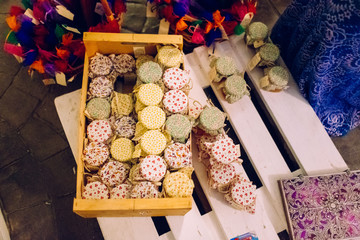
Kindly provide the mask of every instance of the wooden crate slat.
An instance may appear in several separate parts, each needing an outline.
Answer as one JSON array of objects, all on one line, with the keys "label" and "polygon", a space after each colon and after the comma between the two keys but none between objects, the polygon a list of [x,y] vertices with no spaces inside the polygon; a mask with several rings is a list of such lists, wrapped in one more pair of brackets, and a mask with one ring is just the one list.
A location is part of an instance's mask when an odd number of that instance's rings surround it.
[{"label": "wooden crate slat", "polygon": [[[276,145],[256,109],[247,95],[237,102],[230,104],[226,101],[222,92],[213,84],[211,86],[225,112],[229,115],[231,123],[240,141],[253,165],[263,184],[267,189],[272,199],[272,204],[275,208],[278,215],[277,219],[281,222],[280,229],[286,226],[286,221],[279,189],[277,182],[280,178],[286,177],[290,177],[291,173]],[[204,47],[195,48],[195,52],[198,58],[198,62],[202,67],[205,78],[209,78],[207,74],[210,70],[210,63],[207,54],[208,50]],[[222,56],[229,56],[235,58],[231,49],[226,49],[218,47],[221,44],[216,44],[216,50],[215,55]],[[241,72],[243,67],[237,62],[236,63],[238,68]]]},{"label": "wooden crate slat", "polygon": [[110,217],[99,217],[97,219],[105,240],[131,239],[135,240],[140,239],[158,239],[159,236],[151,218],[149,217],[120,217],[116,218]]},{"label": "wooden crate slat", "polygon": [[[304,169],[306,173],[310,175],[317,174],[332,173],[342,171],[348,168],[346,164],[325,130],[323,126],[312,108],[306,99],[302,96],[296,83],[292,77],[290,77],[289,84],[289,89],[278,93],[268,92],[259,88],[259,81],[263,76],[263,72],[260,68],[256,68],[248,74],[255,87],[252,91],[257,91],[276,124],[300,166]],[[234,50],[238,59],[244,68],[254,55],[254,50],[245,46],[243,38],[235,35],[229,38]],[[283,61],[279,60],[280,64],[284,67],[286,67]]]},{"label": "wooden crate slat", "polygon": [[[256,214],[252,215],[235,209],[228,204],[224,198],[224,194],[218,192],[209,188],[205,166],[197,160],[197,148],[194,140],[193,142],[193,164],[195,168],[195,172],[213,210],[218,219],[225,234],[228,239],[249,231],[255,231],[258,235],[260,239],[278,239],[276,232],[261,202],[261,200],[257,202],[256,209]],[[186,57],[187,65],[193,80],[196,79],[193,83],[193,87],[190,93],[190,97],[194,96],[199,102],[206,102],[206,96],[201,86],[198,84],[197,77],[201,72],[196,67],[196,58],[194,54],[188,54]]]}]

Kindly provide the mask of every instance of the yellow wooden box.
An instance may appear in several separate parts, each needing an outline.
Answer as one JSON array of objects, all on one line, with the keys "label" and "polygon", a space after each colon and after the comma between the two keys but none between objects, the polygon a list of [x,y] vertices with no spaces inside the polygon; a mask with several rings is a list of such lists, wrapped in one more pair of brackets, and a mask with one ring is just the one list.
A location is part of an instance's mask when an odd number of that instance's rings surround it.
[{"label": "yellow wooden box", "polygon": [[150,55],[155,56],[157,51],[156,45],[161,44],[172,44],[177,45],[182,51],[183,43],[183,38],[179,35],[161,35],[139,34],[103,33],[95,33],[85,32],[83,39],[86,50],[85,54],[83,78],[80,108],[79,133],[79,143],[77,180],[76,195],[73,206],[73,211],[79,215],[86,218],[97,217],[110,217],[133,216],[155,216],[178,215],[183,215],[191,209],[192,203],[192,198],[170,198],[148,199],[120,199],[90,200],[82,199],[82,189],[84,185],[84,165],[82,158],[85,136],[86,119],[84,113],[86,102],[86,98],[88,87],[88,74],[89,60],[97,52],[104,54],[118,54],[122,53],[133,54],[136,47],[145,47],[145,53]]}]

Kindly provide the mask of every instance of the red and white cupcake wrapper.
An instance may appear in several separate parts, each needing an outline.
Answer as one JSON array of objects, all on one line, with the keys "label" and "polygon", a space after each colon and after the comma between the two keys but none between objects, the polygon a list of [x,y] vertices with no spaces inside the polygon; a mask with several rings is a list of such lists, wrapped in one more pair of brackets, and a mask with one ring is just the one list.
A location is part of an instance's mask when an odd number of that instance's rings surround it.
[{"label": "red and white cupcake wrapper", "polygon": [[225,195],[226,200],[228,200],[233,207],[243,210],[245,210],[250,213],[253,214],[255,213],[256,201],[256,186],[252,184],[252,182],[242,177],[238,176],[237,176],[231,184],[230,190],[229,193]]},{"label": "red and white cupcake wrapper", "polygon": [[131,191],[131,198],[145,199],[154,198],[158,198],[160,194],[160,193],[157,186],[151,182],[143,181],[145,182],[141,182],[135,185]]},{"label": "red and white cupcake wrapper", "polygon": [[166,110],[172,113],[180,113],[186,110],[188,105],[188,98],[184,92],[180,90],[170,90],[164,94],[163,103]]},{"label": "red and white cupcake wrapper", "polygon": [[153,155],[149,155],[142,159],[140,163],[140,172],[142,177],[148,181],[157,182],[159,181],[165,176],[167,168],[166,164],[163,158],[159,156]]},{"label": "red and white cupcake wrapper", "polygon": [[110,198],[113,199],[129,199],[131,195],[131,192],[132,186],[128,184],[120,184],[111,190],[110,194]]},{"label": "red and white cupcake wrapper", "polygon": [[168,89],[173,90],[181,89],[189,82],[189,78],[187,73],[183,70],[179,68],[170,68],[166,70],[163,75],[163,80],[165,85]]},{"label": "red and white cupcake wrapper", "polygon": [[91,142],[85,147],[84,151],[84,155],[83,160],[88,164],[92,166],[97,167],[103,164],[108,158],[110,153],[109,154],[109,150],[108,146],[103,143],[97,142]]},{"label": "red and white cupcake wrapper", "polygon": [[116,161],[110,161],[105,164],[102,167],[99,171],[98,174],[100,177],[103,183],[110,187],[113,187],[124,182],[127,177],[128,177],[129,169],[126,165],[120,162]]},{"label": "red and white cupcake wrapper", "polygon": [[191,153],[189,148],[186,144],[178,143],[174,143],[169,146],[165,149],[164,156],[165,160],[171,169],[178,169],[192,165],[192,153]]},{"label": "red and white cupcake wrapper", "polygon": [[219,163],[211,165],[209,172],[210,184],[210,186],[214,189],[218,189],[222,193],[231,182],[234,178],[236,174],[236,171],[234,166],[230,164],[222,164]]},{"label": "red and white cupcake wrapper", "polygon": [[211,154],[212,158],[220,163],[227,164],[228,164],[237,160],[240,156],[240,150],[239,145],[235,145],[232,140],[231,138],[227,137],[226,138],[220,139],[213,143],[212,147],[211,148]]},{"label": "red and white cupcake wrapper", "polygon": [[98,181],[96,181],[94,182],[89,183],[84,187],[82,197],[84,199],[108,199],[109,197],[109,191],[106,185]]},{"label": "red and white cupcake wrapper", "polygon": [[91,142],[106,142],[111,137],[112,133],[111,127],[109,121],[105,120],[95,120],[90,123],[87,128],[87,136]]}]

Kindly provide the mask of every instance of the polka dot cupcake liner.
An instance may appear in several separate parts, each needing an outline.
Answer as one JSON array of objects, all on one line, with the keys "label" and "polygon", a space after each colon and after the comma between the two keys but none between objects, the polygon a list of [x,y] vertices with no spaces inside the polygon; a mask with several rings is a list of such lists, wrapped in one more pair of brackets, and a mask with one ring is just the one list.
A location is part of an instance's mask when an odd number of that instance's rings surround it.
[{"label": "polka dot cupcake liner", "polygon": [[188,107],[188,98],[186,94],[183,91],[179,90],[170,90],[164,94],[163,101],[164,108],[169,112],[172,113],[181,113],[186,112],[186,111]]},{"label": "polka dot cupcake liner", "polygon": [[104,76],[100,76],[93,79],[91,81],[89,85],[88,94],[88,98],[92,98],[96,97],[101,98],[105,98],[110,97],[111,94],[114,89],[113,84],[108,78]]},{"label": "polka dot cupcake liner", "polygon": [[256,213],[255,212],[256,202],[256,186],[254,185],[248,180],[240,176],[237,176],[233,181],[230,186],[230,188],[229,192],[225,195],[225,199],[235,208],[237,209],[246,211],[252,214]]},{"label": "polka dot cupcake liner", "polygon": [[111,155],[115,160],[120,161],[122,162],[131,160],[133,152],[134,152],[134,145],[132,141],[126,138],[119,138],[112,142],[110,150]]},{"label": "polka dot cupcake liner", "polygon": [[97,142],[90,142],[85,148],[83,154],[83,159],[86,165],[90,168],[96,167],[95,168],[95,169],[99,169],[97,168],[102,165],[109,157],[109,150],[108,146],[103,143]]},{"label": "polka dot cupcake liner", "polygon": [[124,116],[115,120],[115,121],[113,124],[115,134],[119,137],[129,138],[129,139],[133,137],[135,133],[136,126],[136,122],[133,117],[128,116]]},{"label": "polka dot cupcake liner", "polygon": [[224,83],[224,87],[222,89],[225,95],[225,99],[230,103],[233,103],[239,100],[244,96],[246,95],[250,96],[249,88],[244,79],[244,78],[239,75],[232,75],[226,79]]},{"label": "polka dot cupcake liner", "polygon": [[89,119],[94,120],[101,120],[109,118],[111,110],[110,105],[110,104],[106,99],[102,98],[93,98],[87,103],[85,111],[85,114]]},{"label": "polka dot cupcake liner", "polygon": [[143,199],[158,198],[160,197],[160,193],[157,186],[150,182],[144,181],[134,185],[131,191],[131,198],[136,199]]},{"label": "polka dot cupcake liner", "polygon": [[150,84],[142,84],[139,88],[139,90],[137,94],[137,99],[143,104],[147,106],[153,106],[158,105],[161,101],[163,97],[163,92],[159,86],[153,83],[148,83]]},{"label": "polka dot cupcake liner", "polygon": [[143,178],[149,181],[156,182],[162,180],[166,173],[167,167],[167,166],[163,158],[159,156],[153,155],[149,155],[142,159],[139,164],[140,164],[140,173]]},{"label": "polka dot cupcake liner", "polygon": [[128,176],[129,170],[129,166],[126,164],[116,161],[109,161],[102,166],[98,173],[103,183],[110,187],[113,187],[120,184],[124,182]]},{"label": "polka dot cupcake liner", "polygon": [[151,155],[157,155],[161,154],[164,150],[166,146],[167,140],[164,134],[157,130],[149,130],[143,134],[140,140],[140,144],[141,148],[146,154]]},{"label": "polka dot cupcake liner", "polygon": [[99,53],[96,53],[96,55],[90,59],[89,69],[91,73],[92,73],[96,76],[105,76],[109,74],[110,74],[111,71],[113,67],[113,64],[110,58]]},{"label": "polka dot cupcake liner", "polygon": [[179,143],[173,143],[166,148],[164,154],[165,161],[166,161],[170,169],[178,169],[193,165],[192,164],[192,154],[189,147],[185,144]]},{"label": "polka dot cupcake liner", "polygon": [[132,196],[131,195],[132,186],[128,184],[120,184],[112,189],[110,193],[110,199],[128,199]]},{"label": "polka dot cupcake liner", "polygon": [[201,113],[198,119],[199,122],[198,127],[205,131],[207,133],[213,135],[217,135],[221,133],[223,128],[225,125],[225,114],[217,108],[213,106],[209,107],[207,105]]},{"label": "polka dot cupcake liner", "polygon": [[167,174],[163,182],[163,186],[166,196],[173,198],[178,197],[182,198],[187,197],[191,197],[193,191],[194,185],[193,181],[184,173],[177,171],[179,172],[175,172]]},{"label": "polka dot cupcake liner", "polygon": [[163,81],[167,89],[168,88],[170,90],[179,90],[183,88],[187,85],[189,81],[189,77],[187,73],[183,70],[179,68],[170,68],[166,70],[165,71],[163,75]]},{"label": "polka dot cupcake liner", "polygon": [[109,191],[106,185],[98,181],[94,181],[96,182],[91,182],[87,184],[86,185],[83,190],[82,194],[82,198],[85,199],[108,199],[109,197]]},{"label": "polka dot cupcake liner", "polygon": [[112,135],[112,132],[111,127],[109,121],[105,120],[93,120],[87,127],[87,136],[90,141],[95,142],[103,142],[101,143],[108,141]]}]

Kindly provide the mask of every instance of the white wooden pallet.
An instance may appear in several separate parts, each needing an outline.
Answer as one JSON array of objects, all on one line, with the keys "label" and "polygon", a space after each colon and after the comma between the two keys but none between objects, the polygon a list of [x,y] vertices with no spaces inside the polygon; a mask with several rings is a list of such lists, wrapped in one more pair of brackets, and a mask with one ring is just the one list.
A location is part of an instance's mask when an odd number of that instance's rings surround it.
[{"label": "white wooden pallet", "polygon": [[[201,187],[212,209],[209,213],[202,215],[194,202],[193,207],[185,216],[166,216],[171,231],[159,236],[151,218],[147,217],[97,218],[105,239],[162,239],[166,240],[179,239],[229,239],[245,232],[254,231],[262,239],[278,239],[278,233],[287,228],[281,201],[277,180],[281,178],[294,176],[303,173],[313,173],[311,167],[307,162],[301,163],[307,159],[299,151],[311,147],[312,141],[287,141],[291,148],[296,149],[297,159],[302,169],[292,173],[290,171],[249,97],[244,97],[239,101],[233,104],[228,104],[221,93],[214,84],[210,84],[223,109],[229,115],[231,124],[263,185],[263,187],[257,189],[257,197],[256,214],[252,215],[232,208],[224,199],[224,195],[209,188],[207,181],[207,174],[205,166],[197,160],[197,148],[193,145],[193,161],[195,172]],[[194,53],[186,55],[185,62],[194,86],[190,92],[190,97],[197,100],[203,105],[207,105],[207,98],[203,89],[209,86],[207,74],[209,70],[208,49],[204,47],[194,49]],[[55,98],[55,104],[62,124],[72,150],[75,157],[77,150],[77,123],[79,116],[80,90]],[[243,71],[245,60],[241,60],[243,54],[239,54],[238,39],[231,39],[234,47],[227,42],[216,45],[215,55],[228,55],[234,58],[239,69]],[[337,156],[336,160],[322,161],[313,167],[314,171],[320,171],[323,164],[325,171],[332,172],[346,169],[346,165]],[[276,120],[279,128],[285,136],[292,136],[288,131],[286,120]],[[316,141],[324,140],[323,147],[327,146],[330,140],[323,136]],[[271,106],[277,102],[268,100],[264,97],[265,104]],[[320,126],[314,124],[312,131],[319,132]],[[275,113],[271,115],[279,119],[283,115]],[[334,157],[339,154],[329,147]],[[300,148],[296,145],[300,143],[306,145]],[[307,110],[302,114],[313,114]],[[239,169],[246,176],[244,169]],[[255,91],[264,92],[256,88]],[[267,107],[271,110],[276,107]],[[292,105],[289,109],[296,108]],[[272,96],[276,100],[276,95]]]}]

